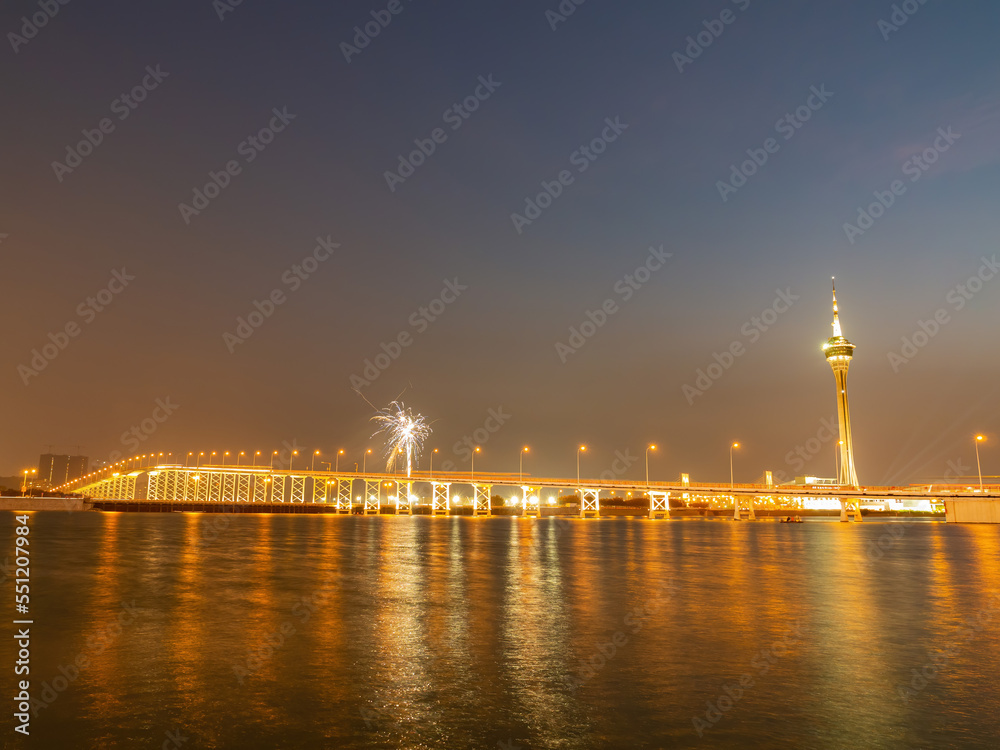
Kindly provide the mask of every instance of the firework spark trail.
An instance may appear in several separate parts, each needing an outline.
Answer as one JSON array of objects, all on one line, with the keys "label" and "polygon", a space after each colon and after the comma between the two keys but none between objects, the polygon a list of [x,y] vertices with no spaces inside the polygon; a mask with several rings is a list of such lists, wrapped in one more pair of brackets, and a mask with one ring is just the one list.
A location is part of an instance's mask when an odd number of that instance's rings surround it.
[{"label": "firework spark trail", "polygon": [[417,414],[398,401],[393,401],[384,409],[379,411],[371,419],[382,424],[372,437],[385,432],[388,439],[386,447],[387,473],[391,470],[400,453],[405,453],[407,464],[407,478],[411,476],[412,463],[419,458],[421,447],[432,431],[422,415]]}]

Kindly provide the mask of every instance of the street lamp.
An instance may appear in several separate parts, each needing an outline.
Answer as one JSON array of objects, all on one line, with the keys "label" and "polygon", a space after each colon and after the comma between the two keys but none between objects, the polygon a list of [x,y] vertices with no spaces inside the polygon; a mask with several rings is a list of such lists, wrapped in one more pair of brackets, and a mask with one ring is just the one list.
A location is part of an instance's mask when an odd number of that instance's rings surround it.
[{"label": "street lamp", "polygon": [[200,459],[205,455],[204,452],[199,452],[197,461],[196,468],[200,467]]},{"label": "street lamp", "polygon": [[339,449],[337,454],[335,464],[337,473],[338,471],[339,473],[339,460],[340,456],[344,454],[346,452],[342,449]]},{"label": "street lamp", "polygon": [[225,467],[226,463],[226,457],[230,456],[228,451],[227,451],[223,453],[222,466]]},{"label": "street lamp", "polygon": [[237,462],[237,466],[241,465],[241,461],[242,459],[241,457],[245,456],[245,451],[241,451],[238,455]]},{"label": "street lamp", "polygon": [[474,460],[475,454],[481,452],[480,446],[476,446],[474,450],[471,455],[471,481],[474,482]]},{"label": "street lamp", "polygon": [[366,451],[363,458],[362,467],[362,473],[366,475],[366,465],[367,455],[372,453],[372,449],[368,448]]},{"label": "street lamp", "polygon": [[312,458],[311,471],[314,471],[315,462],[316,456],[320,455],[320,451],[319,450],[315,450]]},{"label": "street lamp", "polygon": [[586,452],[587,448],[584,444],[578,447],[576,458],[577,458],[577,484],[579,487],[580,479],[580,453]]},{"label": "street lamp", "polygon": [[985,440],[985,436],[981,435],[977,435],[975,439],[976,452],[977,460],[977,466],[979,477],[980,492],[983,490],[983,485],[979,452],[979,444]]},{"label": "street lamp", "polygon": [[289,460],[289,472],[293,471],[292,470],[292,465],[294,457],[298,454],[298,450],[293,450],[291,453]]},{"label": "street lamp", "polygon": [[647,489],[649,485],[649,473],[648,458],[648,454],[650,450],[656,451],[658,447],[654,444],[650,444],[647,448],[645,452],[646,479]]},{"label": "street lamp", "polygon": [[735,488],[734,487],[733,470],[733,449],[736,449],[740,447],[739,442],[733,442],[730,447],[730,453],[731,475],[731,489]]},{"label": "street lamp", "polygon": [[185,460],[185,467],[189,466],[188,465],[189,459],[193,454],[193,452],[188,452],[186,457]]},{"label": "street lamp", "polygon": [[279,455],[279,452],[276,450],[272,452],[270,463],[270,467],[273,472],[274,466],[274,458]]},{"label": "street lamp", "polygon": [[432,480],[433,477],[433,460],[434,454],[438,453],[438,449],[434,448],[430,455],[430,462],[429,475]]},{"label": "street lamp", "polygon": [[523,454],[530,452],[530,448],[526,446],[522,448],[522,449],[519,455],[519,483],[523,483]]},{"label": "street lamp", "polygon": [[257,456],[261,455],[261,451],[257,451],[254,453],[253,464],[254,469],[256,465]]}]

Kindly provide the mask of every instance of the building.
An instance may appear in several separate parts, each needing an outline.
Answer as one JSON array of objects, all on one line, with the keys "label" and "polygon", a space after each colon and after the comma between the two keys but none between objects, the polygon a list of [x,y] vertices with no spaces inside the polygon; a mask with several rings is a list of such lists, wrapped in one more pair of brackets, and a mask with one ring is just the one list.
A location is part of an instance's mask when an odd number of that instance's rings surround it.
[{"label": "building", "polygon": [[834,373],[837,387],[837,399],[839,426],[840,462],[837,481],[840,485],[857,487],[859,484],[855,467],[847,389],[847,374],[855,346],[844,337],[842,333],[834,283],[833,290],[833,335],[823,347],[824,354]]},{"label": "building", "polygon": [[83,476],[88,472],[89,458],[85,456],[44,454],[40,455],[36,482],[50,486],[56,486]]}]

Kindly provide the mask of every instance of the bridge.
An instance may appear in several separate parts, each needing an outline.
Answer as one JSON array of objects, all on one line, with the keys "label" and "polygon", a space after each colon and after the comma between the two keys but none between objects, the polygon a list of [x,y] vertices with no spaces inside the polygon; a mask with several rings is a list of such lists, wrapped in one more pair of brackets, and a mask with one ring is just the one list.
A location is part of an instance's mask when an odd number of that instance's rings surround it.
[{"label": "bridge", "polygon": [[[130,503],[229,504],[266,506],[303,504],[326,505],[332,513],[381,514],[384,498],[397,515],[411,515],[421,499],[413,487],[420,484],[428,495],[431,516],[450,515],[453,507],[452,487],[466,487],[471,494],[473,516],[492,516],[491,497],[495,486],[520,489],[519,503],[525,516],[540,517],[543,505],[541,498],[543,489],[568,492],[578,496],[580,518],[600,518],[602,495],[644,497],[649,501],[644,513],[653,520],[670,518],[670,498],[683,505],[700,498],[732,505],[734,520],[756,519],[755,505],[765,503],[789,510],[801,510],[805,501],[819,498],[840,502],[841,521],[861,521],[861,506],[886,506],[893,501],[922,500],[945,504],[950,520],[977,520],[979,515],[995,515],[1000,523],[1000,486],[977,488],[948,485],[913,485],[906,487],[858,487],[807,485],[774,485],[769,471],[760,484],[693,483],[685,473],[678,482],[648,482],[623,480],[544,478],[523,474],[480,472],[415,472],[408,478],[393,473],[275,469],[271,467],[202,465],[194,467],[165,463],[133,469],[123,462],[60,486],[60,490],[94,499]],[[960,518],[961,511],[976,507],[976,519]],[[960,507],[959,502],[976,503]]]}]

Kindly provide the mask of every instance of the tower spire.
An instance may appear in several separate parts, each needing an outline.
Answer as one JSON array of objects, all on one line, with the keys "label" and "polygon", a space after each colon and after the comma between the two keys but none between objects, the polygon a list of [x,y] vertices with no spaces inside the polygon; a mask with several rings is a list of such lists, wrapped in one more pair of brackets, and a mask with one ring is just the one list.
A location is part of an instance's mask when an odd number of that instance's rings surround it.
[{"label": "tower spire", "polygon": [[835,277],[833,279],[833,337],[837,338],[843,336],[839,319],[838,307],[836,298]]}]

